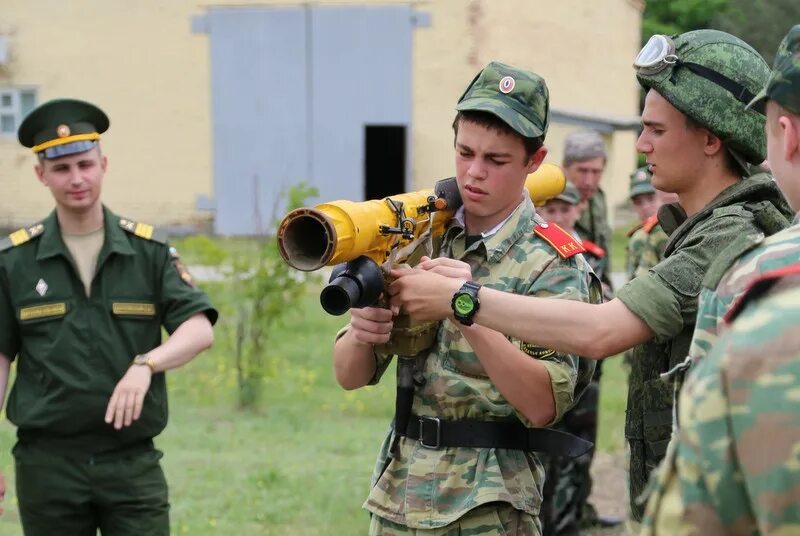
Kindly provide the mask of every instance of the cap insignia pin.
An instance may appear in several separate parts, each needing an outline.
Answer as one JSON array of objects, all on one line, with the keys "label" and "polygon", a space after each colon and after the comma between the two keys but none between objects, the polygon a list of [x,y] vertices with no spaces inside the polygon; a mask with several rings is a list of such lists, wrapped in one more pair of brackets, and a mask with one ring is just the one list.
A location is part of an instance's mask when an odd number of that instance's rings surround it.
[{"label": "cap insignia pin", "polygon": [[35,287],[35,289],[40,296],[44,296],[48,289],[48,285],[47,284],[41,277]]},{"label": "cap insignia pin", "polygon": [[499,88],[502,93],[507,94],[513,90],[515,86],[515,81],[513,77],[509,76],[505,76],[500,80],[499,84]]},{"label": "cap insignia pin", "polygon": [[69,126],[65,124],[62,124],[57,127],[56,131],[57,135],[61,138],[68,137],[71,133]]}]

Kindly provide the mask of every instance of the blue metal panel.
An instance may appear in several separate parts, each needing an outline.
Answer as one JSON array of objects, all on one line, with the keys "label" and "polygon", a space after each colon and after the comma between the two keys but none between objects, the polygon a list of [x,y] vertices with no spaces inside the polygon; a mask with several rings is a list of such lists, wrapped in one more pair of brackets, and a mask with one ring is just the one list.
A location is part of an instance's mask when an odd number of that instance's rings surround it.
[{"label": "blue metal panel", "polygon": [[[411,107],[411,74],[413,13],[409,5],[389,6],[315,6],[311,8],[310,56],[313,90],[311,100],[311,140],[312,182],[319,190],[321,199],[362,199],[364,188],[364,134],[366,125],[410,125]],[[407,176],[411,165],[406,162]]]},{"label": "blue metal panel", "polygon": [[209,10],[207,29],[210,34],[212,113],[214,160],[215,231],[221,234],[255,234],[268,229],[274,219],[282,214],[284,208],[277,203],[280,190],[309,177],[307,134],[306,10],[301,7],[279,8],[222,8]]}]

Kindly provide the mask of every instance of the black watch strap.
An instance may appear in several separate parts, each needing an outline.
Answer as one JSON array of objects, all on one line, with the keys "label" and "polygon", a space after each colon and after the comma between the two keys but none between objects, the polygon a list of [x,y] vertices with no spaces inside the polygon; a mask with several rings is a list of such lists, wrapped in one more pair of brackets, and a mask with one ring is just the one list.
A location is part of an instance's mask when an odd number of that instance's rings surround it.
[{"label": "black watch strap", "polygon": [[482,286],[478,283],[473,281],[466,281],[459,290],[455,293],[451,302],[451,307],[457,320],[463,324],[468,326],[473,324],[473,318],[479,309],[480,303],[478,296],[478,292]]}]

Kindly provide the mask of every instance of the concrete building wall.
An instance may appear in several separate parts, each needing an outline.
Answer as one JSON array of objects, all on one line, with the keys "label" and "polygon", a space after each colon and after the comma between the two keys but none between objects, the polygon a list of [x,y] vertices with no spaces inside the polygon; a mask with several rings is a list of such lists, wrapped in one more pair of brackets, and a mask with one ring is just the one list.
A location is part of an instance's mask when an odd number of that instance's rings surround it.
[{"label": "concrete building wall", "polygon": [[[188,0],[106,0],[102,2],[49,0],[4,0],[0,20],[0,35],[7,38],[11,59],[0,68],[0,86],[36,86],[39,102],[62,96],[82,98],[99,104],[111,117],[111,128],[101,142],[109,160],[103,199],[118,212],[158,224],[188,224],[206,217],[195,208],[197,195],[213,196],[208,35],[190,32],[190,19],[210,9]],[[481,66],[494,59],[535,70],[548,81],[553,108],[613,117],[630,117],[637,113],[637,87],[630,64],[639,46],[641,2],[634,0],[606,0],[597,3],[580,0],[434,0],[412,3],[417,11],[430,13],[432,25],[415,30],[412,63],[412,144],[409,155],[415,189],[430,186],[435,179],[453,174],[452,133],[450,127],[457,98]],[[42,218],[53,206],[48,191],[37,184],[32,169],[35,158],[12,137],[0,138],[0,226],[18,225]],[[612,203],[624,199],[627,177],[635,162],[632,132],[618,132],[607,137],[612,151],[604,184]],[[562,138],[572,127],[554,124],[547,141],[552,161],[559,164]],[[300,5],[292,0],[222,1],[213,5]],[[365,0],[358,5],[398,4],[390,1]],[[318,0],[315,5],[336,5],[342,2]]]}]

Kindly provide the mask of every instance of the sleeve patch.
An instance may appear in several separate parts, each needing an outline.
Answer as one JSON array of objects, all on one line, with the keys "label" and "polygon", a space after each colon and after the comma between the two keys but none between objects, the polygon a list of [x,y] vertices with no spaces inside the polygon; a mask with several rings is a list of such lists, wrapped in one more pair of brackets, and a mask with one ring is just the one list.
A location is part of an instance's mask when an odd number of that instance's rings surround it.
[{"label": "sleeve patch", "polygon": [[169,254],[173,264],[182,280],[190,287],[195,287],[196,285],[192,275],[191,275],[186,266],[180,259],[180,256],[175,247],[169,247]]},{"label": "sleeve patch", "polygon": [[520,349],[525,353],[535,358],[540,359],[548,357],[555,355],[555,351],[552,349],[541,347],[528,343],[524,341],[520,341]]}]

